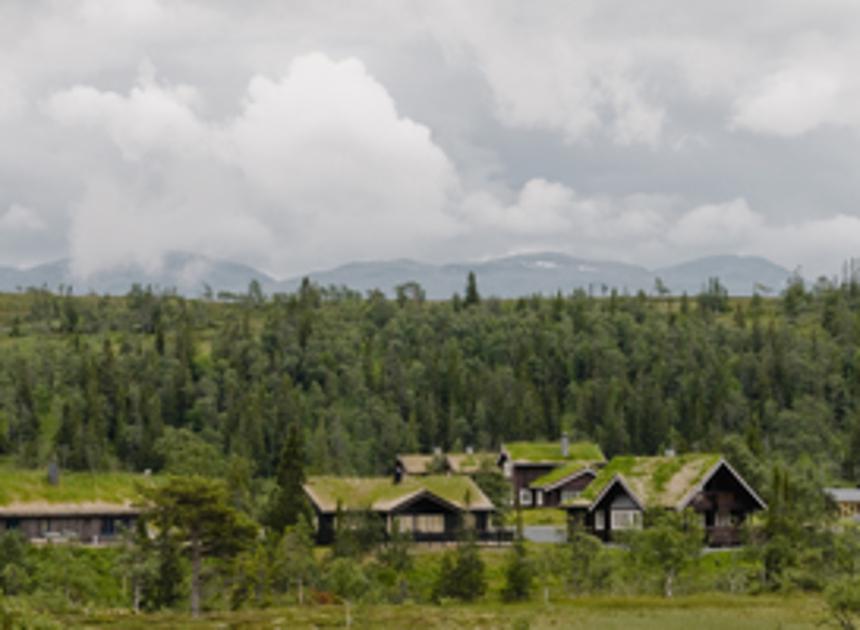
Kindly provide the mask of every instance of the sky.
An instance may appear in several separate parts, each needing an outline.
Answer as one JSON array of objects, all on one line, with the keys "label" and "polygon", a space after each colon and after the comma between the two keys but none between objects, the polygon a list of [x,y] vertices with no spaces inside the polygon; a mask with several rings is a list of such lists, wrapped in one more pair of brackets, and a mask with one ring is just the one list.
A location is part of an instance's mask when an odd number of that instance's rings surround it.
[{"label": "sky", "polygon": [[0,265],[23,267],[68,256],[79,277],[130,263],[157,270],[167,251],[180,250],[247,263],[282,279],[352,261],[406,258],[435,262],[477,260],[523,252],[551,251],[656,267],[714,254],[758,255],[810,276],[837,274],[844,259],[860,255],[860,72],[860,3],[849,1],[674,2],[457,0],[330,2],[179,0],[3,0],[0,4]]}]

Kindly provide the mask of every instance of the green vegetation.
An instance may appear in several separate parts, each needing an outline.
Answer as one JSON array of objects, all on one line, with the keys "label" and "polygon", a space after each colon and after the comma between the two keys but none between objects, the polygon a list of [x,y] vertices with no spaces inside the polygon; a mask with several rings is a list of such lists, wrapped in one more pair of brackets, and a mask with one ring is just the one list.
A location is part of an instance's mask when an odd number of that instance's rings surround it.
[{"label": "green vegetation", "polygon": [[569,444],[568,456],[563,455],[559,441],[542,442],[536,441],[521,441],[519,442],[506,442],[504,446],[511,458],[516,461],[543,461],[552,462],[570,460],[586,462],[598,462],[606,460],[598,445],[587,441],[576,442]]},{"label": "green vegetation", "polygon": [[[135,286],[125,298],[56,295],[40,289],[0,297],[0,454],[8,464],[0,473],[1,500],[79,501],[133,499],[142,471],[203,477],[230,490],[186,492],[185,508],[203,497],[225,532],[262,521],[287,505],[278,527],[293,520],[297,480],[320,475],[331,498],[361,504],[397,499],[410,483],[356,481],[360,477],[389,474],[397,452],[494,451],[506,443],[514,458],[559,460],[561,432],[571,434],[570,462],[623,454],[599,474],[605,479],[618,472],[649,505],[672,505],[705,474],[722,452],[771,506],[743,532],[751,544],[741,552],[672,555],[680,534],[671,524],[630,540],[627,547],[607,549],[573,530],[571,544],[537,547],[526,544],[515,559],[509,549],[476,549],[467,543],[440,553],[412,549],[407,540],[381,543],[378,528],[339,526],[333,549],[311,552],[304,519],[231,548],[221,547],[214,531],[199,539],[200,567],[193,568],[199,519],[162,520],[154,540],[132,531],[126,546],[111,550],[0,545],[4,611],[37,611],[68,627],[89,616],[110,626],[139,623],[116,610],[139,607],[148,612],[139,625],[191,625],[179,612],[194,591],[202,612],[223,619],[285,619],[277,624],[340,623],[351,613],[358,624],[433,619],[476,625],[544,623],[534,608],[501,605],[505,584],[531,574],[560,625],[601,621],[605,628],[641,620],[643,609],[663,627],[715,624],[805,626],[825,615],[824,592],[834,615],[852,616],[854,603],[843,587],[856,575],[860,538],[852,528],[836,529],[824,484],[860,481],[860,285],[818,283],[811,291],[796,281],[780,298],[731,300],[713,282],[695,300],[585,294],[503,301],[480,295],[474,281],[466,299],[427,303],[416,290],[389,301],[377,291],[364,297],[343,288],[320,288],[306,282],[296,294],[263,297],[253,290],[228,302],[189,300]],[[430,490],[455,503],[476,500],[461,477],[441,477]],[[477,479],[495,500],[506,495],[497,473],[482,469]],[[60,464],[61,485],[48,488],[44,471],[51,460]],[[793,593],[802,604],[772,604],[769,593]],[[452,607],[448,599],[474,599],[474,606]],[[650,457],[669,447],[680,453],[676,458]],[[665,595],[670,575],[672,605],[651,598]],[[303,449],[286,447],[291,431]],[[583,496],[600,491],[600,478]],[[467,591],[451,591],[452,578]],[[295,605],[305,597],[319,606]]]},{"label": "green vegetation", "polygon": [[524,526],[535,526],[539,525],[556,526],[562,528],[566,526],[567,520],[567,516],[564,511],[556,508],[546,508],[538,507],[534,508],[521,510],[520,516]]},{"label": "green vegetation", "polygon": [[546,474],[538,478],[529,485],[535,488],[543,487],[554,483],[560,481],[570,475],[592,467],[593,461],[575,461],[558,467]]},{"label": "green vegetation", "polygon": [[105,473],[71,472],[63,472],[57,485],[49,484],[46,470],[25,470],[2,464],[0,468],[0,506],[18,502],[70,503],[87,502],[125,503],[140,500],[140,488],[156,483],[153,479],[140,474],[119,472]]},{"label": "green vegetation", "polygon": [[621,476],[635,494],[649,507],[673,507],[701,482],[704,477],[720,460],[720,454],[710,454],[688,453],[677,456],[653,456],[649,457],[623,456],[614,457],[598,474],[592,483],[577,498],[577,502],[592,502],[617,475]]},{"label": "green vegetation", "polygon": [[469,477],[453,475],[429,475],[417,477],[406,477],[398,484],[390,477],[363,478],[345,477],[313,477],[309,479],[307,485],[310,491],[324,506],[333,511],[339,503],[346,509],[366,509],[376,505],[392,503],[425,489],[458,506],[465,506],[468,501],[473,507],[486,502],[480,490]]}]

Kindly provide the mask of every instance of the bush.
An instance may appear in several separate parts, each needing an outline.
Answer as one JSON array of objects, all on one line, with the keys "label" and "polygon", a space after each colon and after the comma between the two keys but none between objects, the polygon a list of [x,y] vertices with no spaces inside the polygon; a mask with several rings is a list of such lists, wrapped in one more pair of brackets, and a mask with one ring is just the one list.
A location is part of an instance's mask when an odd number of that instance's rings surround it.
[{"label": "bush", "polygon": [[444,597],[448,597],[466,601],[473,601],[481,597],[486,591],[485,565],[480,557],[477,546],[473,540],[469,540],[458,546],[457,551],[445,553],[442,559],[433,594],[436,601]]}]

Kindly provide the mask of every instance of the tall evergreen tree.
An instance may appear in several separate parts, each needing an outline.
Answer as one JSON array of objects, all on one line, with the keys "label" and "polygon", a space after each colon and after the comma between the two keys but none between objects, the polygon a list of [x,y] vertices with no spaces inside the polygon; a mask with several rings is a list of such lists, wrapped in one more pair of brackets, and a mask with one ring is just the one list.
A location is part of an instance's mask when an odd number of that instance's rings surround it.
[{"label": "tall evergreen tree", "polygon": [[465,307],[474,306],[480,303],[480,296],[478,290],[476,277],[474,272],[470,271],[467,278],[467,284],[464,302]]},{"label": "tall evergreen tree", "polygon": [[282,449],[278,464],[277,475],[278,488],[275,495],[275,499],[270,511],[268,519],[269,526],[279,533],[283,532],[285,527],[296,525],[302,516],[310,518],[309,507],[302,487],[305,481],[304,464],[304,443],[301,429],[296,421],[289,428],[286,440]]}]

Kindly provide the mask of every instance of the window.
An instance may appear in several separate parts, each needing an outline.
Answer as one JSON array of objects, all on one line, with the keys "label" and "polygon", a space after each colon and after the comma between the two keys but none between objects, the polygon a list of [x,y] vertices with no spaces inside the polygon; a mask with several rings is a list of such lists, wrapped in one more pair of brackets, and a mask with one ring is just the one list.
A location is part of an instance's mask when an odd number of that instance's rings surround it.
[{"label": "window", "polygon": [[440,514],[419,514],[415,516],[415,531],[425,533],[442,533],[445,531],[444,520],[444,516]]},{"label": "window", "polygon": [[574,500],[581,492],[577,490],[563,490],[561,493],[561,503],[568,503]]},{"label": "window", "polygon": [[594,522],[595,530],[600,531],[605,530],[605,515],[604,511],[600,510],[594,513]]},{"label": "window", "polygon": [[530,489],[526,488],[521,488],[519,494],[520,504],[524,506],[531,506],[532,502],[532,494]]},{"label": "window", "polygon": [[542,506],[543,504],[544,495],[542,490],[537,490],[536,493],[536,505],[538,506]]},{"label": "window", "polygon": [[100,536],[112,536],[116,534],[116,523],[115,519],[109,517],[105,517],[101,519]]},{"label": "window", "polygon": [[396,519],[397,531],[400,533],[408,533],[413,531],[414,527],[414,520],[412,515],[399,515],[394,518]]},{"label": "window", "polygon": [[626,509],[622,510],[611,510],[611,528],[615,530],[638,529],[642,529],[642,513],[638,510],[633,510]]}]

